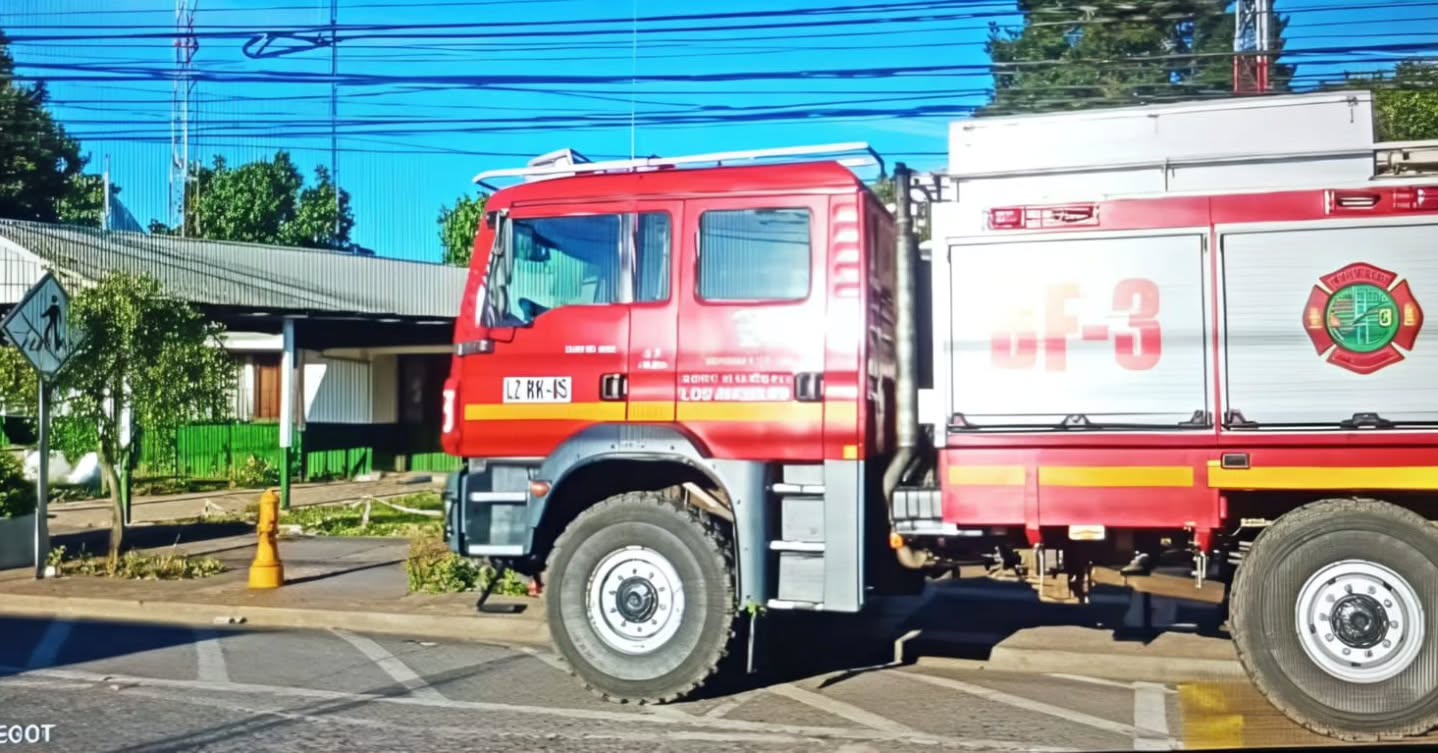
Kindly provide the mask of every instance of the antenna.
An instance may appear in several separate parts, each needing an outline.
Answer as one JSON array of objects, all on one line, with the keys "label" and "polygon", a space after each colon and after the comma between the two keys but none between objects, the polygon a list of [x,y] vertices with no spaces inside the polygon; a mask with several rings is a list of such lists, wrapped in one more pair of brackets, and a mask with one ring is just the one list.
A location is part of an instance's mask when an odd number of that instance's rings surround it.
[{"label": "antenna", "polygon": [[638,59],[637,55],[638,49],[638,14],[639,0],[633,0],[633,16],[631,51],[632,58],[631,99],[630,148],[630,159],[636,159],[637,141],[637,77]]},{"label": "antenna", "polygon": [[198,0],[176,0],[175,53],[176,70],[173,83],[171,144],[172,150],[169,189],[170,224],[177,228],[181,237],[186,236],[186,195],[190,180],[190,147],[189,134],[191,99],[195,89],[192,73],[193,60],[198,48],[198,41],[194,34],[194,13]]},{"label": "antenna", "polygon": [[1235,11],[1234,62],[1233,87],[1235,94],[1261,94],[1270,91],[1270,75],[1272,40],[1271,32],[1272,0],[1238,0]]}]

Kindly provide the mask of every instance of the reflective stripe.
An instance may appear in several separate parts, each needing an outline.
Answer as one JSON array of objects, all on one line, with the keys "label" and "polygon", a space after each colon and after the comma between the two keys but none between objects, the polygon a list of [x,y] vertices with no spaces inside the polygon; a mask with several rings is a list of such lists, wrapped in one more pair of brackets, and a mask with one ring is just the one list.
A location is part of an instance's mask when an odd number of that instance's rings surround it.
[{"label": "reflective stripe", "polygon": [[1209,483],[1210,488],[1244,490],[1338,490],[1361,489],[1410,490],[1438,490],[1438,466],[1352,467],[1316,467],[1294,466],[1258,467],[1246,469],[1224,469],[1219,461],[1210,461],[1208,465]]}]

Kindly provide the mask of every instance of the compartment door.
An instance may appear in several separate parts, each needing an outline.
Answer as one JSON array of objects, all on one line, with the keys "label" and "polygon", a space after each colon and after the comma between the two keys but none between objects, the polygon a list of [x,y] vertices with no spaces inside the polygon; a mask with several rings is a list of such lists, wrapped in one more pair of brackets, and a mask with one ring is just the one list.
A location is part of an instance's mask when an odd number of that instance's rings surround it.
[{"label": "compartment door", "polygon": [[949,347],[952,405],[970,426],[1035,429],[1082,423],[1120,428],[1172,428],[1211,425],[1211,394],[1207,363],[1210,326],[1204,233],[1183,233],[1031,239],[1021,241],[960,243],[951,246]]},{"label": "compartment door", "polygon": [[1225,307],[1226,407],[1254,425],[1343,427],[1358,414],[1372,414],[1385,421],[1413,425],[1438,425],[1438,345],[1425,330],[1424,306],[1438,305],[1438,223],[1309,228],[1225,233],[1221,238]]}]

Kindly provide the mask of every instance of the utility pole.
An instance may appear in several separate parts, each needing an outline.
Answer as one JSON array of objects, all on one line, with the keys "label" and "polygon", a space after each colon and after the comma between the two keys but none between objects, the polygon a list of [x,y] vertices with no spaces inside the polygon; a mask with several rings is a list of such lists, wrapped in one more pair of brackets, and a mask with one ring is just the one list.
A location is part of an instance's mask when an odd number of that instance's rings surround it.
[{"label": "utility pole", "polygon": [[1238,0],[1235,11],[1234,62],[1233,87],[1235,94],[1261,94],[1269,92],[1271,85],[1270,76],[1272,45],[1272,0]]},{"label": "utility pole", "polygon": [[330,102],[331,136],[331,178],[335,196],[335,206],[336,214],[334,231],[336,245],[339,245],[342,223],[342,206],[340,197],[338,161],[338,132],[337,128],[338,112],[338,49],[337,42],[338,0],[330,0],[331,95]]},{"label": "utility pole", "polygon": [[110,155],[106,154],[104,160],[104,168],[102,184],[103,198],[103,207],[100,223],[100,227],[103,231],[109,229],[111,216],[111,186]]},{"label": "utility pole", "polygon": [[190,181],[190,119],[191,101],[195,86],[192,74],[193,60],[198,48],[198,41],[194,34],[194,13],[198,0],[176,0],[175,53],[176,68],[173,83],[171,144],[172,152],[169,187],[170,221],[183,238],[186,234],[185,210],[187,189]]}]

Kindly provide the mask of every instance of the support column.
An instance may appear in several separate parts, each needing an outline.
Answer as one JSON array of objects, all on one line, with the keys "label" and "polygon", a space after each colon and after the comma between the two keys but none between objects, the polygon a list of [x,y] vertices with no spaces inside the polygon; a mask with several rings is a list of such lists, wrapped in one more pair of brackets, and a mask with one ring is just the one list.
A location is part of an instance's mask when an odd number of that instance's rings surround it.
[{"label": "support column", "polygon": [[38,413],[38,441],[39,445],[37,487],[37,502],[35,512],[34,541],[34,575],[36,579],[44,579],[49,553],[48,511],[49,489],[50,417],[52,397],[51,388],[42,375],[40,379]]},{"label": "support column", "polygon": [[291,502],[291,477],[294,453],[294,429],[297,385],[296,372],[296,354],[295,321],[289,317],[283,320],[282,336],[283,344],[280,373],[281,387],[279,426],[279,441],[283,457],[281,473],[281,509],[289,510]]}]

